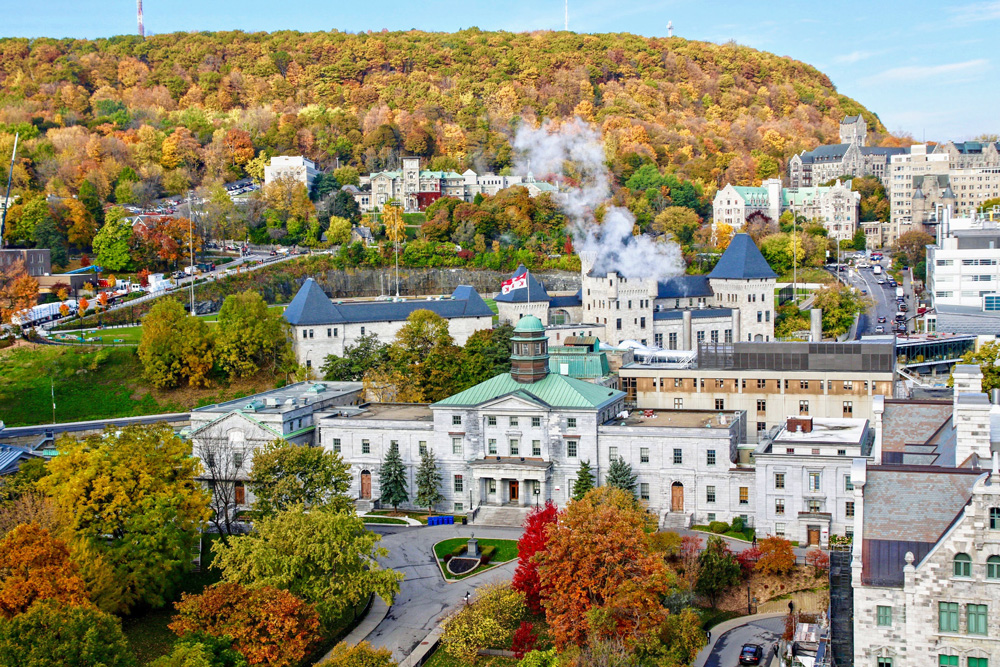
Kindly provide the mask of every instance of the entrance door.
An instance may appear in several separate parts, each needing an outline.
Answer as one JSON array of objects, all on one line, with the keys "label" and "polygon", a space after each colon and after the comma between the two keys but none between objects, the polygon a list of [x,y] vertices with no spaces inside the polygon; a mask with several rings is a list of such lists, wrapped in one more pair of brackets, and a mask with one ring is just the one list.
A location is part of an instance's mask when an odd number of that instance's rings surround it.
[{"label": "entrance door", "polygon": [[671,489],[671,512],[682,512],[684,509],[684,491],[682,483],[678,482],[673,482]]},{"label": "entrance door", "polygon": [[820,542],[820,528],[817,526],[807,526],[808,538],[808,544],[811,546],[818,546]]},{"label": "entrance door", "polygon": [[519,481],[509,481],[510,497],[510,502],[519,501]]},{"label": "entrance door", "polygon": [[367,469],[361,472],[361,499],[371,499],[371,474]]}]

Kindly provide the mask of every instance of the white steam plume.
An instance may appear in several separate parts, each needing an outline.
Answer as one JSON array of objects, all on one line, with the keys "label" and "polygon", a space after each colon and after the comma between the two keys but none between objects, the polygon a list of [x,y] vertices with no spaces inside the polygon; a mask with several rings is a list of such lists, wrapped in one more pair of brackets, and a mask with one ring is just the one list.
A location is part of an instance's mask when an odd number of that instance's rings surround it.
[{"label": "white steam plume", "polygon": [[555,197],[569,219],[575,247],[579,253],[591,253],[595,258],[593,270],[597,276],[617,271],[624,278],[649,278],[664,280],[684,273],[685,265],[678,245],[672,242],[658,243],[648,236],[632,236],[635,218],[627,208],[607,206],[601,223],[596,222],[594,208],[610,199],[611,190],[600,133],[581,120],[577,118],[558,126],[546,120],[539,129],[522,126],[515,136],[514,147],[519,153],[518,173],[557,174],[563,183]]}]

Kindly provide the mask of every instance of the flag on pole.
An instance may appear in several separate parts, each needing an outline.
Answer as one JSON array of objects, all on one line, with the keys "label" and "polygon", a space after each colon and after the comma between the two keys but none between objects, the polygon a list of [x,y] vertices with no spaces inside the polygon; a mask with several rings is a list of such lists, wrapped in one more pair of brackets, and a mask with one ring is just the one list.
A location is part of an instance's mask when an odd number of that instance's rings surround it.
[{"label": "flag on pole", "polygon": [[509,279],[503,282],[501,288],[502,294],[507,294],[512,291],[518,289],[527,288],[528,284],[527,277],[527,269],[524,272]]}]

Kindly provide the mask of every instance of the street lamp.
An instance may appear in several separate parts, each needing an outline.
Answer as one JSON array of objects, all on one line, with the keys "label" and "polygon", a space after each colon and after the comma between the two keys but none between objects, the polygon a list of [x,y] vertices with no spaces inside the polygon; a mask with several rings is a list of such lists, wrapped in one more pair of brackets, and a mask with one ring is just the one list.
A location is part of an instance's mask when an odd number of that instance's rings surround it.
[{"label": "street lamp", "polygon": [[536,484],[534,488],[534,494],[536,502],[536,509],[537,509],[539,505],[540,489],[538,485]]}]

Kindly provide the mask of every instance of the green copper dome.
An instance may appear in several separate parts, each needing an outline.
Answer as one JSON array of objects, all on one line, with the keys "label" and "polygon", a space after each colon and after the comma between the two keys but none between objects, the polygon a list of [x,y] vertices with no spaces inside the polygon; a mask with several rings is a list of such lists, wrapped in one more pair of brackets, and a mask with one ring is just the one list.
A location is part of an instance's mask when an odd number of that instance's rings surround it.
[{"label": "green copper dome", "polygon": [[544,326],[539,318],[533,315],[527,315],[520,319],[514,329],[514,333],[544,333],[545,329]]}]

